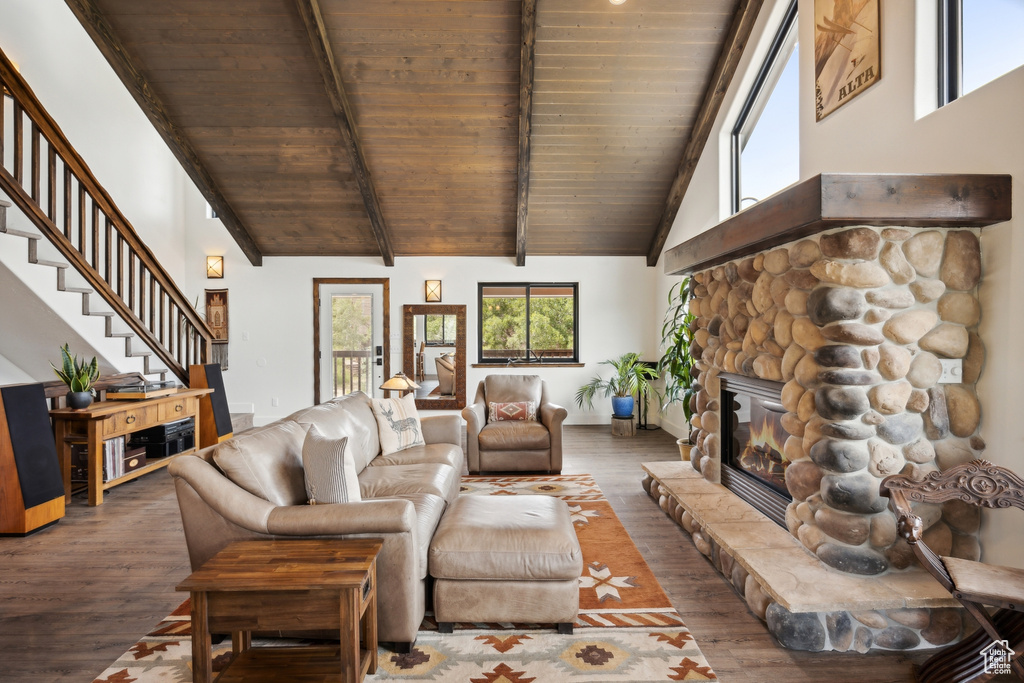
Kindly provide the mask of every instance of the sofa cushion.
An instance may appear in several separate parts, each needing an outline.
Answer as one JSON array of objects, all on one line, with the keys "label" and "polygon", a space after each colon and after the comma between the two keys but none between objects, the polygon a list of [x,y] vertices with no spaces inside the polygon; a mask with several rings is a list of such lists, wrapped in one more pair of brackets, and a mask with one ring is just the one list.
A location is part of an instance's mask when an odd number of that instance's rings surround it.
[{"label": "sofa cushion", "polygon": [[484,393],[487,402],[503,403],[527,401],[533,401],[538,408],[542,403],[543,384],[541,378],[535,375],[489,375],[483,380],[484,386]]},{"label": "sofa cushion", "polygon": [[542,450],[550,448],[550,433],[543,424],[535,421],[499,421],[486,424],[478,435],[479,446],[480,450]]},{"label": "sofa cushion", "polygon": [[322,436],[315,424],[309,427],[302,449],[302,460],[306,493],[311,504],[323,504],[357,502],[361,500],[357,475],[351,454],[347,453],[347,437],[333,439]]},{"label": "sofa cushion", "polygon": [[419,446],[424,444],[421,426],[413,395],[409,394],[399,399],[372,399],[371,404],[373,412],[377,422],[382,455],[386,455],[415,446]]},{"label": "sofa cushion", "polygon": [[385,498],[404,494],[429,493],[438,496],[447,501],[453,500],[459,494],[460,476],[453,467],[444,464],[432,463],[417,464],[368,467],[359,474],[360,490],[363,498]]},{"label": "sofa cushion", "polygon": [[369,463],[369,467],[396,465],[405,465],[429,463],[438,463],[450,465],[461,473],[463,467],[464,457],[461,447],[446,443],[437,443],[414,447],[386,455],[380,455]]},{"label": "sofa cushion", "polygon": [[417,579],[424,579],[427,575],[429,547],[435,531],[447,506],[446,501],[436,495],[425,493],[413,493],[387,496],[391,499],[399,499],[411,501],[414,506],[416,518],[418,572]]},{"label": "sofa cushion", "polygon": [[217,446],[213,454],[214,463],[232,482],[253,494],[280,506],[305,504],[307,500],[302,463],[302,448],[306,433],[306,427],[291,421],[280,421],[231,439]]},{"label": "sofa cushion", "polygon": [[286,418],[306,426],[316,424],[321,434],[326,437],[334,438],[349,437],[347,448],[353,458],[357,472],[361,471],[380,451],[377,422],[370,407],[370,397],[360,391],[301,410]]}]

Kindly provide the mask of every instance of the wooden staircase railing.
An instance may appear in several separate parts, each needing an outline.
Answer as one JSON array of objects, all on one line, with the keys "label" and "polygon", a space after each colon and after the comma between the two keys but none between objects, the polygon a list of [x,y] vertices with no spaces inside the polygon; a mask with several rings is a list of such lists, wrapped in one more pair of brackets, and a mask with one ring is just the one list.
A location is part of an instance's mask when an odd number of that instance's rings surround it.
[{"label": "wooden staircase railing", "polygon": [[188,365],[207,362],[211,356],[212,332],[147,246],[145,245],[6,56],[0,50],[0,188],[127,324],[181,382],[188,384]]}]

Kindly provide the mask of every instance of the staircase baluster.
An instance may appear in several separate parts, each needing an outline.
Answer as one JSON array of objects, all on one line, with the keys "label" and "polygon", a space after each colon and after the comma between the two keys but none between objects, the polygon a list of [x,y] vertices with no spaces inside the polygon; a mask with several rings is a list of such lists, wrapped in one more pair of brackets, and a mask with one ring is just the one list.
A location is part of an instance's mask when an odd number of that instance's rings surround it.
[{"label": "staircase baluster", "polygon": [[78,187],[78,250],[83,256],[87,256],[87,230],[86,191],[84,186],[79,180]]},{"label": "staircase baluster", "polygon": [[123,299],[124,279],[124,261],[123,257],[124,247],[124,240],[120,233],[118,233],[116,244],[117,248],[117,273],[116,292],[119,297]]},{"label": "staircase baluster", "polygon": [[6,122],[5,111],[7,96],[6,86],[4,84],[2,80],[0,80],[0,167],[3,167],[5,158],[4,154],[5,146],[5,128]]},{"label": "staircase baluster", "polygon": [[109,218],[104,215],[105,223],[105,233],[104,246],[105,250],[104,273],[104,279],[108,284],[112,284],[111,279],[112,244],[113,240],[112,235],[113,226]]},{"label": "staircase baluster", "polygon": [[92,237],[91,251],[92,259],[91,263],[93,268],[99,272],[100,266],[100,227],[99,206],[94,200],[92,206],[91,227]]},{"label": "staircase baluster", "polygon": [[47,215],[51,222],[56,223],[56,151],[52,145],[48,145],[48,151],[47,155],[48,159],[47,188]]},{"label": "staircase baluster", "polygon": [[72,233],[71,227],[72,215],[72,173],[70,167],[65,163],[64,167],[63,206],[63,213],[64,235],[70,242]]},{"label": "staircase baluster", "polygon": [[30,136],[31,142],[30,162],[31,194],[32,198],[38,205],[40,198],[40,131],[37,125],[33,122],[31,126],[31,132]]},{"label": "staircase baluster", "polygon": [[148,299],[149,303],[149,328],[152,332],[156,330],[156,321],[155,314],[157,306],[156,305],[156,281],[151,274],[149,282],[150,285],[149,290],[149,295]]},{"label": "staircase baluster", "polygon": [[23,156],[24,152],[23,147],[23,110],[20,104],[14,100],[13,113],[13,126],[14,146],[13,155],[14,175],[16,182],[23,185]]},{"label": "staircase baluster", "polygon": [[146,317],[146,279],[147,271],[144,264],[140,259],[139,264],[138,289],[138,314],[139,320],[144,322]]},{"label": "staircase baluster", "polygon": [[160,288],[159,305],[159,325],[158,338],[161,344],[165,346],[167,345],[165,331],[165,305],[166,295],[162,287]]},{"label": "staircase baluster", "polygon": [[128,275],[127,292],[128,290],[127,304],[130,310],[135,311],[135,256],[129,248],[128,253]]}]

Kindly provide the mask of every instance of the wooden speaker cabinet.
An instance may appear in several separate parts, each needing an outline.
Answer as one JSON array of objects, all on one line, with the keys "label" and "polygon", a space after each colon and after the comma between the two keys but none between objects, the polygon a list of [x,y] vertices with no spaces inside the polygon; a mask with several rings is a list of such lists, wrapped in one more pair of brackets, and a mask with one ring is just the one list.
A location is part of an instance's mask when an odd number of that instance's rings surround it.
[{"label": "wooden speaker cabinet", "polygon": [[55,523],[65,515],[65,491],[42,383],[0,387],[0,535],[8,536],[12,535],[23,536]]},{"label": "wooden speaker cabinet", "polygon": [[197,446],[204,449],[233,437],[233,430],[220,364],[206,364],[204,365],[192,365],[189,369],[189,378],[190,388],[195,389],[209,388],[215,391],[200,398],[200,427],[199,432],[201,441]]}]

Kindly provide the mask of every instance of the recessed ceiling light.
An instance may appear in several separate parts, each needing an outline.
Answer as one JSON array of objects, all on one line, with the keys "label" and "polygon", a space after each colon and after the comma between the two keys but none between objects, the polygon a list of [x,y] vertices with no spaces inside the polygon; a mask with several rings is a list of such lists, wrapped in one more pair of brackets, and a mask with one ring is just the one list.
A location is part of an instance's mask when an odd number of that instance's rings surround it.
[{"label": "recessed ceiling light", "polygon": [[624,4],[626,0],[609,0],[610,3],[614,5],[620,5]]}]

